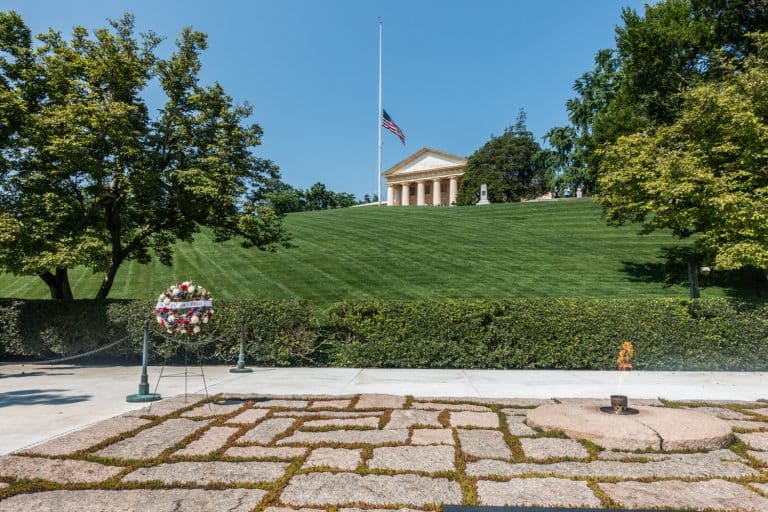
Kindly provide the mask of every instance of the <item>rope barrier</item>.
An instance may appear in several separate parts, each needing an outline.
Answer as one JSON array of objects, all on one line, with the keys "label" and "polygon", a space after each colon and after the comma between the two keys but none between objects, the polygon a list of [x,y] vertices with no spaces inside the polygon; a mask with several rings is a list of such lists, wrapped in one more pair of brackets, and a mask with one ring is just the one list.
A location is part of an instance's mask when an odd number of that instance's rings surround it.
[{"label": "rope barrier", "polygon": [[132,334],[130,334],[112,343],[87,352],[80,354],[53,359],[38,361],[34,361],[28,362],[24,361],[18,362],[0,363],[0,366],[17,365],[19,364],[24,365],[30,365],[53,364],[81,358],[101,352],[113,347],[131,338]]}]

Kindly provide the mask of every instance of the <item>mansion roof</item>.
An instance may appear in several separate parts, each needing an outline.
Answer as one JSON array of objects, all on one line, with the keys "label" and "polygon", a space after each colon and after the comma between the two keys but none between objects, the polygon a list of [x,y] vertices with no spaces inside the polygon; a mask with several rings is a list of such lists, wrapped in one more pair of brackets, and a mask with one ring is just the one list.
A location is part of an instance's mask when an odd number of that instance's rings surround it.
[{"label": "mansion roof", "polygon": [[466,164],[467,160],[462,157],[430,148],[424,147],[412,155],[398,163],[382,174],[387,180],[394,179],[405,178],[418,175],[428,175],[432,176],[444,174],[449,175],[459,175],[463,174],[463,169]]}]

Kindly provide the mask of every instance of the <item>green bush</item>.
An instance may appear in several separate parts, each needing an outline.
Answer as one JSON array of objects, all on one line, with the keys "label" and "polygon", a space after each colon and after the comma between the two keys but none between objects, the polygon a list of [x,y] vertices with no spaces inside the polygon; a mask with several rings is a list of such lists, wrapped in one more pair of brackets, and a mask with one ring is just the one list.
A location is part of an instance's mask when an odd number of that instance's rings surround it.
[{"label": "green bush", "polygon": [[184,356],[184,349],[191,353],[191,360],[223,362],[237,360],[240,337],[244,332],[249,365],[282,366],[296,364],[312,364],[318,341],[318,330],[309,304],[301,301],[266,301],[246,300],[235,302],[217,302],[215,306],[216,316],[215,329],[210,335],[183,339],[191,343],[182,346],[173,339],[162,335],[156,327],[153,312],[154,302],[133,300],[100,302],[96,301],[0,301],[0,354],[4,350],[7,355],[42,358],[65,356],[86,352],[124,338],[125,342],[96,356],[100,360],[136,360],[140,358],[144,323],[149,320],[153,360],[181,361]]},{"label": "green bush", "polygon": [[[187,347],[191,361],[235,362],[240,338],[244,335],[248,364],[256,366],[321,365],[367,367],[613,369],[622,341],[631,340],[636,348],[635,369],[720,370],[768,370],[768,305],[740,303],[722,299],[679,300],[637,299],[541,299],[506,301],[361,301],[337,303],[318,321],[311,304],[304,301],[268,301],[246,300],[216,303],[216,329],[199,346]],[[141,353],[142,324],[149,319],[154,361],[182,361],[186,352],[158,332],[152,313],[154,303],[142,301],[0,301],[0,355],[45,358],[83,353],[127,336],[127,341],[97,356],[97,360],[138,361]]]},{"label": "green bush", "polygon": [[471,301],[347,302],[336,304],[329,313],[327,329],[336,333],[337,341],[331,361],[340,366],[453,368],[511,368],[616,369],[615,361],[622,342],[629,339],[636,347],[635,369],[767,370],[768,363],[768,308],[765,304],[755,305],[734,303],[724,299],[691,301],[635,299],[627,300],[579,299],[529,299],[503,302]]}]

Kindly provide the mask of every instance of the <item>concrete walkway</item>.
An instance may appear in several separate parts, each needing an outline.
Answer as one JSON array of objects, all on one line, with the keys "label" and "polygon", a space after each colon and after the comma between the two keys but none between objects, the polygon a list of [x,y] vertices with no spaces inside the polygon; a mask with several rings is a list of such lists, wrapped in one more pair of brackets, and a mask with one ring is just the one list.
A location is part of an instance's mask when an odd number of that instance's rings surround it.
[{"label": "concrete walkway", "polygon": [[[616,392],[635,398],[663,398],[671,400],[750,401],[768,398],[768,373],[744,372],[628,372],[517,370],[449,370],[322,368],[256,368],[251,374],[230,374],[227,366],[205,366],[204,370],[209,393],[250,393],[282,395],[318,394],[349,395],[361,393],[381,393],[427,397],[604,398]],[[61,434],[139,408],[140,404],[125,403],[125,396],[137,392],[140,368],[131,366],[5,365],[0,369],[0,454],[12,452]],[[167,397],[185,393],[184,367],[167,367],[164,373],[173,375],[160,381],[158,392]],[[186,390],[191,393],[204,392],[202,378],[190,374],[200,371],[198,367],[190,367]],[[151,367],[149,376],[153,388],[160,373],[160,367]]]}]

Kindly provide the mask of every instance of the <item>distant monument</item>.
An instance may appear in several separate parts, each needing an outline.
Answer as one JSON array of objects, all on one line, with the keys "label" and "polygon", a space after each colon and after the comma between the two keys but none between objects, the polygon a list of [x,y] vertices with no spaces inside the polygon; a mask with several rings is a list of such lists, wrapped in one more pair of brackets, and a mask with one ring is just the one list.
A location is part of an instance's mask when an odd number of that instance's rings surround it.
[{"label": "distant monument", "polygon": [[481,186],[480,195],[480,199],[477,205],[486,205],[490,204],[489,200],[488,199],[487,184],[482,184]]}]

